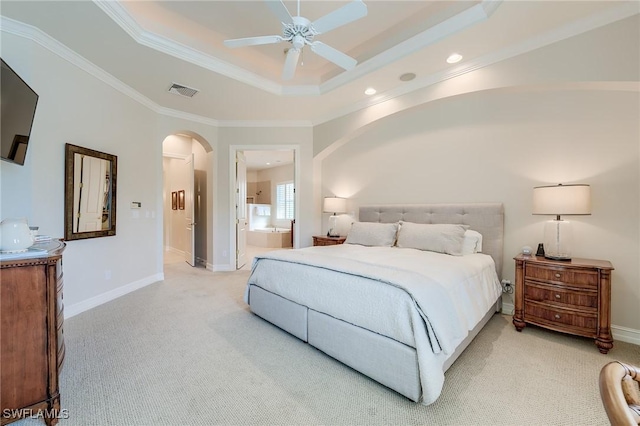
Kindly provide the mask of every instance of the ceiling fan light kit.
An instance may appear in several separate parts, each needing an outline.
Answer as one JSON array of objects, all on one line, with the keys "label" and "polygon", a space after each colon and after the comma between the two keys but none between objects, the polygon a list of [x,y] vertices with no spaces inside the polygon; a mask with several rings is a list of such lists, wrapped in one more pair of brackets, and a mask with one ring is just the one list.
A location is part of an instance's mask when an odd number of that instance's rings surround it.
[{"label": "ceiling fan light kit", "polygon": [[353,69],[357,64],[357,60],[328,45],[313,39],[318,35],[352,22],[367,15],[367,6],[360,0],[354,0],[346,5],[312,22],[300,15],[300,0],[298,0],[298,16],[292,17],[282,0],[265,0],[270,9],[281,21],[283,28],[282,36],[277,35],[253,37],[225,40],[224,45],[231,48],[279,43],[285,41],[289,42],[292,46],[287,50],[282,76],[283,81],[293,78],[302,49],[308,44],[313,52],[346,70]]}]

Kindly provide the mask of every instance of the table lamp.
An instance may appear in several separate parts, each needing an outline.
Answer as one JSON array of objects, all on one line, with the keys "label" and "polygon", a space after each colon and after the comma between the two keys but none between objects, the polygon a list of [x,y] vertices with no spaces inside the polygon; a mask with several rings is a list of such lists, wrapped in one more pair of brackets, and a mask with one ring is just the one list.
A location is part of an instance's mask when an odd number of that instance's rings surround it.
[{"label": "table lamp", "polygon": [[561,215],[591,215],[591,205],[590,186],[585,184],[573,184],[567,185],[557,184],[559,185],[535,187],[533,193],[533,215],[555,215],[556,219],[550,220],[545,223],[544,234],[544,250],[546,258],[561,260],[571,260],[572,231],[570,222],[561,219]]},{"label": "table lamp", "polygon": [[337,197],[324,197],[323,210],[326,213],[333,213],[329,218],[329,226],[327,236],[332,237],[340,236],[337,227],[338,218],[337,214],[340,213],[341,214],[346,212],[346,199]]}]

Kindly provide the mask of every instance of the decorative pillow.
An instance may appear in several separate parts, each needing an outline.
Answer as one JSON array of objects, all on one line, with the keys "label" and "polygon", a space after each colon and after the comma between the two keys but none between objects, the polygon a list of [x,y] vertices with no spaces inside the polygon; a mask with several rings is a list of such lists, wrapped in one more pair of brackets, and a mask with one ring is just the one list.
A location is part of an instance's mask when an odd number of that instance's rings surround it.
[{"label": "decorative pillow", "polygon": [[366,246],[381,246],[390,247],[395,244],[398,226],[398,223],[387,223],[365,222],[354,222],[352,225],[345,241],[346,244],[356,244]]},{"label": "decorative pillow", "polygon": [[464,255],[478,253],[482,253],[482,234],[474,230],[467,229],[464,234],[462,253]]},{"label": "decorative pillow", "polygon": [[462,255],[464,234],[469,225],[445,224],[419,224],[408,222],[400,222],[400,226],[396,243],[398,247],[411,248],[448,254],[453,255]]}]

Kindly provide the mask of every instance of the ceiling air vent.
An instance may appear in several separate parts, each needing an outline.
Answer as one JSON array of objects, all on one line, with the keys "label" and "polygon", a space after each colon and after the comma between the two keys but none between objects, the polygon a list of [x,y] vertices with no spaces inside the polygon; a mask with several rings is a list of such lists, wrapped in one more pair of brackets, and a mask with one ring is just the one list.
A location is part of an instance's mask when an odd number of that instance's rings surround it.
[{"label": "ceiling air vent", "polygon": [[198,94],[199,90],[182,85],[174,83],[170,86],[168,92],[171,93],[182,96],[192,98],[197,92]]}]

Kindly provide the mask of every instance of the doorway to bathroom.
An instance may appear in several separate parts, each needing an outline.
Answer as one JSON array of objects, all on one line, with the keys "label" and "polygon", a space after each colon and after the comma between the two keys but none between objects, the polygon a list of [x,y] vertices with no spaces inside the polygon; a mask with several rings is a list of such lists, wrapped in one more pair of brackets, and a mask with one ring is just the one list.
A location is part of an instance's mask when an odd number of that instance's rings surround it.
[{"label": "doorway to bathroom", "polygon": [[[235,193],[237,197],[236,203],[236,250],[237,254],[236,269],[250,269],[254,255],[270,251],[291,248],[295,246],[296,192],[296,172],[295,149],[238,149],[236,156],[236,172]],[[242,189],[243,181],[246,186]]]}]

